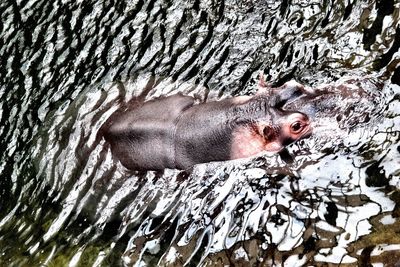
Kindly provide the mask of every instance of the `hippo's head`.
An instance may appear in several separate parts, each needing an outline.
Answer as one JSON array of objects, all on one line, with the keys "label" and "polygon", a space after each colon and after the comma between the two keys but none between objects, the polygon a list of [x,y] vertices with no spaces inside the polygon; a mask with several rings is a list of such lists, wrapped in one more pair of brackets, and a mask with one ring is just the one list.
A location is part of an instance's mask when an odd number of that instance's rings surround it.
[{"label": "hippo's head", "polygon": [[269,116],[266,118],[259,118],[246,126],[237,127],[233,133],[231,156],[232,159],[249,157],[265,151],[273,152],[277,152],[283,149],[287,145],[295,141],[309,136],[312,130],[308,116],[299,112],[283,111],[271,108],[269,110]]}]

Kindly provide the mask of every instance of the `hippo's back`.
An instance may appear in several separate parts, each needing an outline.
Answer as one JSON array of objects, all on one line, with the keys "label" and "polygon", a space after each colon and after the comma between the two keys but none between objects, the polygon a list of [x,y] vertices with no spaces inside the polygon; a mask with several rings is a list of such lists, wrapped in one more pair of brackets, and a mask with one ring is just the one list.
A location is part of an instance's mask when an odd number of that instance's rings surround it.
[{"label": "hippo's back", "polygon": [[175,126],[175,122],[184,110],[192,106],[195,100],[192,97],[177,94],[167,97],[149,101],[144,103],[140,106],[124,112],[117,117],[112,119],[107,127],[104,131],[104,137],[111,145],[112,152],[121,162],[126,167],[130,169],[141,170],[161,170],[165,168],[175,168],[173,147]]}]

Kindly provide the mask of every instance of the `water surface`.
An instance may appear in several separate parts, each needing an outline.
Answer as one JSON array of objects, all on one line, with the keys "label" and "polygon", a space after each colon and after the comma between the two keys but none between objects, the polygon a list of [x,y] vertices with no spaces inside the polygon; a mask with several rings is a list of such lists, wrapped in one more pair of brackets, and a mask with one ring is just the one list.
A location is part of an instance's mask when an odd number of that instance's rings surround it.
[{"label": "water surface", "polygon": [[[0,66],[0,179],[0,263],[9,266],[175,266],[272,265],[299,266],[332,264],[332,266],[394,265],[400,261],[399,219],[400,137],[400,74],[398,49],[400,45],[399,3],[394,1],[196,1],[112,1],[24,0],[0,2],[0,52],[2,59]],[[342,127],[331,117],[319,121],[320,126],[313,136],[288,147],[287,155],[267,154],[254,159],[197,165],[189,172],[167,170],[163,173],[133,173],[123,168],[112,156],[107,145],[97,134],[100,127],[115,110],[134,97],[144,100],[179,92],[211,99],[255,93],[260,70],[277,86],[293,78],[308,86],[340,83],[347,77],[364,78],[365,84],[375,80],[383,83],[383,87],[365,86],[376,97],[346,115]],[[354,120],[360,113],[369,114],[369,120]]]}]

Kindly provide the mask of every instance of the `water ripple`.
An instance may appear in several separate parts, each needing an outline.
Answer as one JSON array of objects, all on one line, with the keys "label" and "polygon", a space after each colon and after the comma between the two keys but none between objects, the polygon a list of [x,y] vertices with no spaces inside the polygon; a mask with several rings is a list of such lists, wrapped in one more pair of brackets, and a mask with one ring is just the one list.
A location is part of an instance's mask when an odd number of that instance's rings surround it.
[{"label": "water ripple", "polygon": [[[272,265],[299,266],[329,264],[365,265],[379,263],[390,266],[398,263],[399,241],[394,230],[398,226],[399,156],[400,122],[398,68],[399,28],[398,3],[394,1],[380,2],[370,1],[337,3],[314,1],[152,1],[58,1],[29,0],[0,2],[0,51],[3,61],[0,65],[0,197],[0,264],[13,266],[50,265],[139,265]],[[112,156],[108,146],[101,137],[101,127],[114,112],[141,101],[179,92],[210,100],[255,93],[259,71],[264,71],[267,80],[278,86],[293,78],[306,85],[316,87],[326,83],[334,90],[345,84],[357,85],[365,93],[361,99],[335,97],[331,102],[344,119],[338,121],[336,116],[317,116],[314,122],[318,125],[312,137],[292,145],[281,155],[267,154],[253,159],[198,165],[190,172],[167,170],[161,173],[140,173],[127,171]]]}]

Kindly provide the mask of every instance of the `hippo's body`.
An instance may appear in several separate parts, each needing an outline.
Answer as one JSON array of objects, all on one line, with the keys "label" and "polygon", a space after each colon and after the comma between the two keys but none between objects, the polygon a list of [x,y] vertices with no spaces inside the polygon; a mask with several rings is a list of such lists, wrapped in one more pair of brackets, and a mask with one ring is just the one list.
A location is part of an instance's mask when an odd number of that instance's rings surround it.
[{"label": "hippo's body", "polygon": [[196,164],[214,161],[221,161],[252,156],[264,151],[278,151],[288,144],[309,134],[310,130],[307,116],[301,113],[281,110],[272,106],[270,98],[265,95],[257,95],[253,97],[243,97],[231,98],[206,103],[196,104],[194,98],[180,94],[170,96],[148,101],[137,107],[123,112],[111,119],[103,130],[104,138],[110,143],[113,155],[117,157],[125,167],[135,170],[160,170],[167,168],[187,169]]}]

